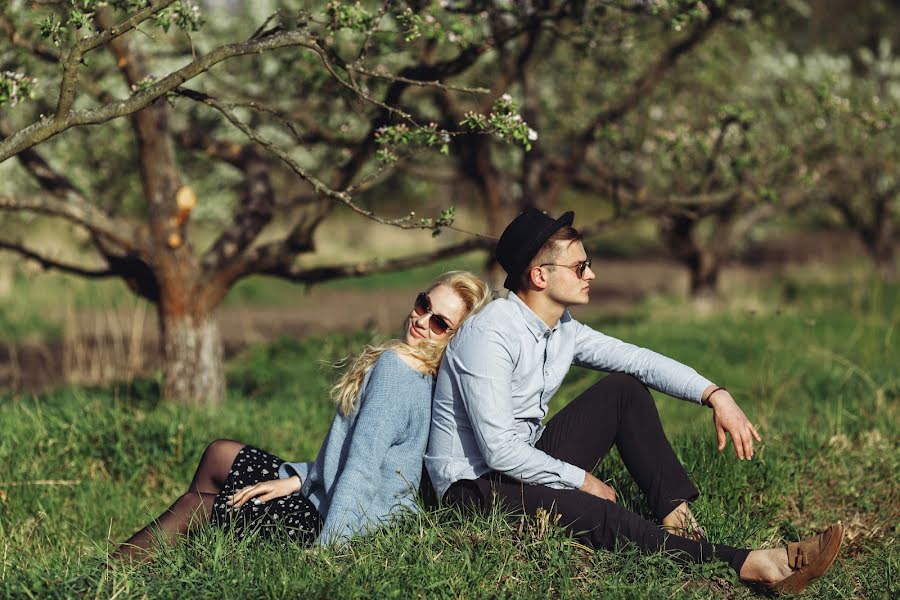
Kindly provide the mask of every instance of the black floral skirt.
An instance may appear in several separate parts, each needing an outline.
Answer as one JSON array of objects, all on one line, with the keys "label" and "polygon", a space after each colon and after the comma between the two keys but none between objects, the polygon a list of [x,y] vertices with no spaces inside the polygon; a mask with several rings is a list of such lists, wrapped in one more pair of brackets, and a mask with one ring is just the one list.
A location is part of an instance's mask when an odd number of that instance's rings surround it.
[{"label": "black floral skirt", "polygon": [[275,455],[251,446],[245,446],[238,453],[227,476],[223,489],[215,498],[211,523],[231,532],[238,538],[242,538],[252,531],[267,539],[276,536],[308,545],[314,541],[322,527],[322,520],[317,510],[307,497],[299,492],[261,504],[254,504],[253,500],[247,501],[237,511],[228,507],[227,502],[238,490],[265,481],[278,479],[278,469],[284,461]]}]

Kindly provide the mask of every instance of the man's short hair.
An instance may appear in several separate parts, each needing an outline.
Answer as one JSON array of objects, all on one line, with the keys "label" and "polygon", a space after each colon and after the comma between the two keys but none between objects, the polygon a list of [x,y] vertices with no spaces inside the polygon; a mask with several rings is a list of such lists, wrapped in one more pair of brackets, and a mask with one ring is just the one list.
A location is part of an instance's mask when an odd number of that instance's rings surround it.
[{"label": "man's short hair", "polygon": [[568,246],[577,241],[581,241],[583,238],[582,234],[572,226],[563,226],[550,236],[546,241],[538,250],[524,271],[520,274],[517,289],[516,291],[527,289],[530,283],[530,275],[531,269],[538,265],[549,263],[555,263]]}]

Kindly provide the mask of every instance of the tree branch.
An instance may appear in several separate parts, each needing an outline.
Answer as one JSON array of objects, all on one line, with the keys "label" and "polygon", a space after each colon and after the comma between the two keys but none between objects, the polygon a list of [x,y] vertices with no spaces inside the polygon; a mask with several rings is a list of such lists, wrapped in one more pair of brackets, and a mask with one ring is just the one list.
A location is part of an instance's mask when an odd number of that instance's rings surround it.
[{"label": "tree branch", "polygon": [[767,202],[760,202],[748,210],[743,210],[732,225],[730,238],[737,241],[743,240],[752,228],[759,223],[773,217],[778,214],[793,211],[813,200],[808,195],[799,190],[789,192],[783,195],[781,203]]},{"label": "tree branch", "polygon": [[632,85],[630,90],[617,102],[605,108],[598,113],[587,128],[579,135],[573,148],[562,158],[547,164],[544,171],[545,188],[542,194],[552,200],[557,197],[563,188],[567,186],[585,159],[588,149],[594,143],[595,131],[620,120],[639,104],[642,99],[646,97],[675,65],[679,59],[701,43],[721,20],[725,13],[712,2],[709,6],[710,14],[705,22],[692,31],[690,35],[668,47],[654,63],[650,65]]},{"label": "tree branch", "polygon": [[[19,161],[44,190],[59,198],[68,198],[68,202],[75,202],[83,211],[99,214],[114,225],[114,230],[121,235],[131,229],[129,225],[123,222],[113,219],[89,203],[85,198],[85,194],[75,186],[73,182],[64,175],[55,170],[33,147],[23,151],[17,155]],[[89,229],[94,237],[95,246],[107,260],[111,260],[112,249],[108,247],[110,242],[118,243],[108,237],[103,237],[103,233],[98,229],[94,229],[83,223],[79,223]],[[127,236],[129,244],[121,249],[142,255],[145,251],[144,245],[139,242],[135,233]],[[0,117],[0,136],[7,136],[13,128],[5,118]]]},{"label": "tree branch", "polygon": [[432,229],[433,225],[414,222],[410,216],[394,219],[386,219],[358,205],[347,192],[334,190],[303,167],[286,151],[282,149],[276,144],[255,131],[239,119],[233,111],[215,98],[199,92],[187,90],[180,90],[181,94],[194,100],[205,104],[220,112],[230,122],[250,139],[265,148],[279,159],[302,179],[308,182],[317,194],[348,207],[354,212],[378,223],[395,226],[404,229]]},{"label": "tree branch", "polygon": [[63,72],[56,112],[54,120],[64,120],[69,112],[74,101],[77,85],[78,69],[86,54],[99,47],[130,31],[152,16],[175,2],[175,0],[154,0],[150,5],[127,18],[121,22],[92,36],[81,39],[70,50],[63,63]]},{"label": "tree branch", "polygon": [[21,242],[14,242],[0,239],[0,249],[2,249],[14,252],[28,259],[37,261],[44,269],[51,268],[65,273],[88,278],[103,278],[116,276],[119,274],[112,269],[91,269],[77,265],[61,262],[38,253],[25,247]]},{"label": "tree branch", "polygon": [[60,62],[61,58],[59,51],[55,48],[51,46],[45,46],[31,42],[20,35],[11,21],[5,17],[0,17],[0,31],[6,34],[13,46],[20,48],[41,59],[47,62],[56,63]]},{"label": "tree branch", "polygon": [[[247,108],[273,117],[289,130],[298,144],[309,144],[324,143],[332,147],[354,147],[360,144],[363,140],[342,137],[321,126],[307,111],[298,109],[287,112],[258,100],[227,100],[219,98],[221,104],[229,108]],[[201,132],[193,129],[178,135],[179,143],[191,148],[201,148],[212,156],[230,162],[237,156],[236,151],[229,151],[228,147],[239,149],[243,147],[232,143],[225,143],[214,140],[206,131]],[[194,99],[201,98],[205,94],[181,86],[175,93]],[[300,131],[293,121],[298,121],[306,131]],[[217,153],[222,150],[226,150],[221,156]]]},{"label": "tree branch", "polygon": [[[275,265],[270,267],[263,262],[257,265],[260,268],[248,269],[247,274],[257,273],[269,275],[293,281],[312,284],[340,278],[357,277],[425,265],[442,259],[460,255],[467,252],[480,249],[489,250],[493,248],[495,240],[484,237],[475,237],[460,243],[448,246],[429,253],[386,260],[375,260],[366,262],[305,268],[284,266],[282,260],[275,260]],[[278,249],[262,246],[258,257],[263,261],[272,260],[278,253]]]},{"label": "tree branch", "polygon": [[244,185],[241,194],[240,208],[234,216],[231,225],[224,230],[204,255],[201,262],[207,271],[216,271],[225,263],[232,260],[249,247],[271,220],[275,204],[275,194],[270,175],[270,165],[252,145],[244,152],[239,166],[244,174]]},{"label": "tree branch", "polygon": [[[58,49],[32,42],[24,38],[15,28],[12,22],[4,17],[0,17],[0,31],[4,32],[14,46],[26,51],[47,63],[58,64],[63,60]],[[83,83],[88,93],[102,104],[114,101],[114,96],[109,92],[105,90],[93,79]]]},{"label": "tree branch", "polygon": [[46,117],[22,129],[0,143],[0,163],[23,150],[34,146],[74,126],[103,123],[116,118],[132,114],[143,109],[165,94],[174,90],[180,85],[206,71],[216,64],[230,58],[291,46],[300,46],[316,50],[315,37],[304,31],[284,31],[258,40],[223,45],[196,59],[153,84],[137,92],[129,98],[91,109],[69,111],[64,117]]},{"label": "tree branch", "polygon": [[445,83],[439,79],[429,80],[412,79],[404,76],[381,73],[353,65],[346,67],[350,70],[367,77],[402,83],[417,87],[427,87],[472,94],[488,94],[492,90],[482,87],[471,87]]},{"label": "tree branch", "polygon": [[62,197],[46,194],[23,197],[0,195],[0,210],[21,210],[64,218],[84,227],[93,233],[106,238],[130,252],[143,256],[143,248],[135,242],[135,237],[130,228],[110,217],[72,192],[68,192]]}]

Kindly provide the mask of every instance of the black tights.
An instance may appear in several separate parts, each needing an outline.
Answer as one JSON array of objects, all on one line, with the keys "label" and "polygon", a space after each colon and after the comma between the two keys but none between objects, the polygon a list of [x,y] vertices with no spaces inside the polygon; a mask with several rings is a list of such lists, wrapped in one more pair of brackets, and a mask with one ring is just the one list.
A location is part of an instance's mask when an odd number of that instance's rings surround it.
[{"label": "black tights", "polygon": [[209,517],[213,510],[213,502],[216,496],[223,488],[230,469],[239,451],[243,448],[245,444],[232,440],[220,439],[209,444],[203,454],[192,481],[186,493],[181,496],[165,511],[149,524],[133,535],[113,553],[113,558],[122,558],[145,559],[149,557],[149,551],[159,541],[170,543],[176,542],[178,537],[209,523]]}]

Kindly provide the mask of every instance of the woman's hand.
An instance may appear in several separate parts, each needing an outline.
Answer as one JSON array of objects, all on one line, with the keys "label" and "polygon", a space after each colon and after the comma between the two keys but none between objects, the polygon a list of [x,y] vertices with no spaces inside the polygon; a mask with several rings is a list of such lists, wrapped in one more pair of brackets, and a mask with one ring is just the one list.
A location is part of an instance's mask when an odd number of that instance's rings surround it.
[{"label": "woman's hand", "polygon": [[709,395],[706,400],[713,410],[713,420],[718,440],[718,450],[722,451],[727,444],[726,431],[731,437],[739,460],[750,460],[753,456],[753,447],[754,439],[761,442],[761,437],[727,390],[720,388]]},{"label": "woman's hand", "polygon": [[226,501],[229,508],[236,510],[248,501],[252,499],[255,504],[261,504],[271,500],[290,495],[301,490],[301,481],[299,477],[295,475],[287,479],[278,479],[262,482],[242,489],[235,493],[230,500]]}]

